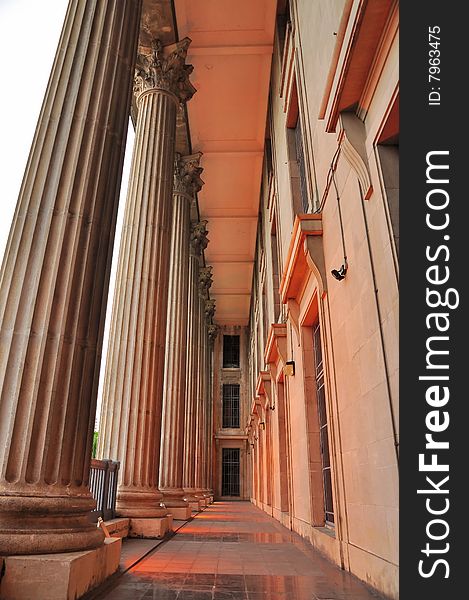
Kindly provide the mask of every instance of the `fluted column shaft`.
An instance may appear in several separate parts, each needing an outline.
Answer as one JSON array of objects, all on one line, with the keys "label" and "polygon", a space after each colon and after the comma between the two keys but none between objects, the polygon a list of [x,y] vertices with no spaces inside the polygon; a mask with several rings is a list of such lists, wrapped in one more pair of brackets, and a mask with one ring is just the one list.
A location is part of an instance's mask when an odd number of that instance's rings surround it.
[{"label": "fluted column shaft", "polygon": [[199,320],[197,281],[198,279],[199,261],[198,256],[191,252],[190,260],[189,279],[189,299],[188,303],[189,311],[189,316],[187,334],[187,341],[188,345],[187,360],[186,397],[184,433],[185,431],[184,446],[183,487],[186,493],[190,496],[195,492],[195,464],[196,442],[196,419],[197,397],[197,352],[199,341],[199,335],[198,318]]},{"label": "fluted column shaft", "polygon": [[187,499],[194,501],[196,489],[195,476],[195,470],[197,446],[196,447],[197,403],[198,395],[199,349],[200,327],[199,322],[200,316],[198,287],[200,255],[207,243],[205,226],[206,222],[202,222],[202,228],[199,223],[192,224],[189,265],[189,285],[188,308],[189,314],[187,332],[187,362],[186,395],[184,430],[184,443],[183,486]]},{"label": "fluted column shaft", "polygon": [[197,393],[196,426],[196,449],[195,482],[197,495],[204,496],[204,481],[205,445],[205,405],[204,398],[205,376],[206,372],[205,367],[205,338],[206,334],[205,311],[205,300],[199,296],[199,337],[198,360]]},{"label": "fluted column shaft", "polygon": [[203,425],[204,429],[203,450],[203,467],[202,482],[204,493],[210,496],[209,483],[209,444],[210,434],[209,430],[210,416],[209,398],[210,392],[210,347],[208,333],[208,324],[206,324],[205,331],[204,358],[204,387],[203,391],[204,415],[204,421]]},{"label": "fluted column shaft", "polygon": [[140,22],[141,0],[76,0],[70,2],[23,181],[0,275],[0,555],[69,551],[96,547],[102,543],[103,533],[89,522],[89,512],[95,505],[88,488],[89,472],[108,284],[129,111],[134,59]]},{"label": "fluted column shaft", "polygon": [[189,268],[190,224],[190,205],[195,193],[200,190],[202,183],[199,176],[202,170],[199,166],[200,154],[184,157],[177,156],[175,168],[172,225],[171,230],[171,243],[169,292],[168,305],[162,425],[160,471],[160,488],[163,493],[165,505],[171,508],[189,505],[184,498],[183,481],[184,438],[187,344]]},{"label": "fluted column shaft", "polygon": [[199,392],[197,418],[197,448],[196,481],[197,492],[204,497],[209,495],[207,470],[208,464],[208,406],[209,384],[209,363],[208,359],[209,353],[208,327],[211,327],[211,322],[215,309],[215,300],[208,300],[208,288],[211,286],[201,286],[200,311],[200,341]]},{"label": "fluted column shaft", "polygon": [[[161,421],[170,249],[170,228],[172,208],[174,155],[177,106],[181,100],[177,77],[188,74],[183,63],[188,44],[184,39],[173,52],[165,53],[158,41],[153,45],[154,56],[138,55],[135,91],[137,95],[138,114],[129,185],[119,258],[104,387],[99,450],[99,456],[121,461],[117,501],[117,514],[133,517],[162,517],[168,512],[160,503],[162,495],[158,488]],[[173,75],[170,68],[160,70],[169,56],[172,61]],[[181,61],[173,60],[178,55]]]},{"label": "fluted column shaft", "polygon": [[218,326],[213,324],[208,326],[208,347],[207,380],[208,384],[207,395],[207,465],[207,487],[210,495],[213,495],[213,361],[213,352],[215,339],[218,334]]},{"label": "fluted column shaft", "polygon": [[204,295],[203,305],[204,316],[202,337],[203,335],[202,362],[201,366],[202,376],[201,402],[202,404],[200,428],[201,426],[201,485],[204,496],[210,496],[209,470],[210,466],[209,461],[209,444],[211,440],[211,435],[209,430],[210,424],[210,381],[211,377],[210,370],[210,359],[211,345],[209,341],[209,332],[213,331],[213,326],[212,321],[215,311],[215,300],[208,298],[208,294]]}]

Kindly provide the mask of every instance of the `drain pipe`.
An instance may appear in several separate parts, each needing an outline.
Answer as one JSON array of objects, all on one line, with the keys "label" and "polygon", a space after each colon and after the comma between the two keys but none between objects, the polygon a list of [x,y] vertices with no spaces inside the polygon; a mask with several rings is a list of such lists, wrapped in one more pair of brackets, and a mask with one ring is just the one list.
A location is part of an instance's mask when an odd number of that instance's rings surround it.
[{"label": "drain pipe", "polygon": [[394,409],[392,405],[392,399],[389,376],[388,362],[384,340],[383,329],[381,318],[381,312],[378,297],[378,292],[375,267],[371,247],[369,232],[369,227],[364,202],[363,191],[359,182],[360,198],[360,202],[362,210],[364,224],[366,233],[367,245],[373,284],[376,311],[378,320],[380,343],[383,355],[385,373],[386,377],[386,385],[388,394],[389,404],[388,403],[391,420],[397,465],[399,465],[399,444]]}]

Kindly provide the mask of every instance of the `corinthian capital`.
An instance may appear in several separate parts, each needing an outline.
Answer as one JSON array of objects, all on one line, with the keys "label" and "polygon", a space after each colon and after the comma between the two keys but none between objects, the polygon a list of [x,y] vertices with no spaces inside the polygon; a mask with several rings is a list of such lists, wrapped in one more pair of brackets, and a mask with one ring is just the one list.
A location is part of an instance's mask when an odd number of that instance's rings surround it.
[{"label": "corinthian capital", "polygon": [[184,64],[191,40],[187,37],[177,43],[164,47],[159,39],[153,40],[151,54],[138,54],[136,64],[134,88],[134,93],[138,96],[147,90],[158,89],[173,93],[182,104],[189,100],[194,94],[196,90],[189,80],[189,76],[193,70],[193,66]]},{"label": "corinthian capital", "polygon": [[193,197],[202,187],[204,183],[200,176],[203,170],[200,166],[200,159],[203,153],[199,152],[194,154],[186,156],[182,156],[178,153],[176,153],[174,177],[174,192],[189,195],[187,196]]},{"label": "corinthian capital", "polygon": [[207,321],[209,322],[213,319],[215,312],[216,301],[213,299],[209,299],[211,300],[205,300],[205,316]]},{"label": "corinthian capital", "polygon": [[207,266],[209,267],[204,267],[199,270],[199,281],[198,283],[200,296],[206,299],[208,291],[212,284],[212,266]]},{"label": "corinthian capital", "polygon": [[197,255],[200,255],[205,248],[207,247],[208,243],[207,235],[208,235],[207,225],[208,221],[204,220],[200,221],[191,223],[191,230],[190,241],[193,252]]},{"label": "corinthian capital", "polygon": [[215,324],[209,324],[207,330],[210,343],[213,344],[219,332],[219,326]]}]

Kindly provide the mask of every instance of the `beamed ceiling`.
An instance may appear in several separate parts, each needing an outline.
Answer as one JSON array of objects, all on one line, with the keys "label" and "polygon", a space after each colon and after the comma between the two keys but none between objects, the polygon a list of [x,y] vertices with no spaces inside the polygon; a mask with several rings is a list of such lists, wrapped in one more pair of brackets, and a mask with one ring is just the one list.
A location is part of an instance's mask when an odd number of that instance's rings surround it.
[{"label": "beamed ceiling", "polygon": [[188,132],[182,114],[178,126],[178,146],[181,151],[188,151],[190,141],[193,152],[202,151],[203,178],[206,183],[198,195],[200,218],[208,220],[209,244],[205,253],[206,264],[213,266],[213,284],[209,295],[216,300],[216,323],[230,325],[248,325],[257,225],[269,84],[277,0],[173,0],[177,27],[171,22],[171,2],[145,0],[140,41],[142,47],[148,46],[154,31],[163,32],[167,43],[173,42],[176,30],[179,40],[187,36],[192,40],[187,61],[195,66],[191,80],[198,91],[187,105]]}]

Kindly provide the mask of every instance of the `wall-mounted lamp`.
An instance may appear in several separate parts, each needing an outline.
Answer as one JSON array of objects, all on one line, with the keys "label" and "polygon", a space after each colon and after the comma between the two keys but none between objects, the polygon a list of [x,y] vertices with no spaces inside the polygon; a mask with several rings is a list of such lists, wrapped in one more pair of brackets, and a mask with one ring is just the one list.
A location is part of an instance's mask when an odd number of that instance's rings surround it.
[{"label": "wall-mounted lamp", "polygon": [[285,365],[283,369],[283,372],[285,376],[294,376],[295,374],[295,361],[291,360],[290,361],[286,361]]},{"label": "wall-mounted lamp", "polygon": [[344,279],[346,275],[348,267],[347,263],[346,259],[344,262],[338,270],[334,268],[331,272],[334,278],[340,281]]},{"label": "wall-mounted lamp", "polygon": [[259,423],[259,426],[263,429],[261,430],[265,430],[265,428],[266,426],[264,421],[263,421]]},{"label": "wall-mounted lamp", "polygon": [[254,449],[254,444],[255,446],[254,442],[251,442],[250,444]]}]

